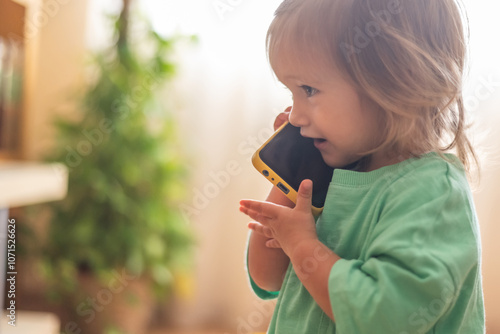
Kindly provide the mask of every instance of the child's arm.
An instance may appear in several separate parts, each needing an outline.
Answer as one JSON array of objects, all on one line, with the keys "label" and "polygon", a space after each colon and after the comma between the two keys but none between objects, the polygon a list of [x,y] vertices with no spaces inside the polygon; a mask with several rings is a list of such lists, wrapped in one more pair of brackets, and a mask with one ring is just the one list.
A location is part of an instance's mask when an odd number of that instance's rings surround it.
[{"label": "child's arm", "polygon": [[[311,211],[312,181],[304,181],[300,186],[297,199],[297,205],[292,209],[288,207],[271,203],[246,200],[241,201],[241,211],[257,221],[250,226],[253,230],[252,235],[267,235],[266,239],[272,236],[274,242],[266,246],[275,247],[291,260],[298,277],[317,303],[330,318],[334,320],[329,297],[328,286],[329,274],[334,264],[341,258],[319,241],[316,232],[315,222]],[[281,287],[282,276],[278,287]],[[260,245],[266,247],[265,243]]]},{"label": "child's arm", "polygon": [[[284,276],[289,264],[289,258],[281,248],[270,248],[265,245],[271,238],[259,233],[252,232],[250,238],[248,252],[248,266],[250,275],[256,284],[262,289],[269,291],[276,291],[280,290]],[[293,208],[295,204],[291,201],[274,186],[266,201]]]},{"label": "child's arm", "polygon": [[328,288],[330,272],[333,266],[340,258],[339,256],[318,240],[312,240],[301,243],[295,250],[291,258],[292,263],[297,276],[316,302],[326,314],[334,321],[335,321],[331,305]]},{"label": "child's arm", "polygon": [[[250,275],[255,283],[262,289],[269,291],[276,291],[280,290],[285,274],[289,264],[289,258],[281,248],[270,248],[265,245],[273,238],[259,233],[252,232],[250,238],[248,249],[248,268]],[[292,208],[296,205],[289,199],[277,188],[273,187],[265,201]],[[275,132],[288,118],[292,107],[288,107],[285,111],[279,114],[275,119],[274,126]],[[249,224],[250,229],[253,222]]]}]

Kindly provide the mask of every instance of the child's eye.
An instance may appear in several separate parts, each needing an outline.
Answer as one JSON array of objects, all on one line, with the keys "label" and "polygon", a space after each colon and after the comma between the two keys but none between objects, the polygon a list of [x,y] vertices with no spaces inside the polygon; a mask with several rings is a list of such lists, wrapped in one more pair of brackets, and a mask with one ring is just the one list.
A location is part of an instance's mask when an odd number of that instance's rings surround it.
[{"label": "child's eye", "polygon": [[312,87],[306,85],[302,85],[301,87],[304,91],[306,93],[307,97],[311,97],[318,93],[318,90]]}]

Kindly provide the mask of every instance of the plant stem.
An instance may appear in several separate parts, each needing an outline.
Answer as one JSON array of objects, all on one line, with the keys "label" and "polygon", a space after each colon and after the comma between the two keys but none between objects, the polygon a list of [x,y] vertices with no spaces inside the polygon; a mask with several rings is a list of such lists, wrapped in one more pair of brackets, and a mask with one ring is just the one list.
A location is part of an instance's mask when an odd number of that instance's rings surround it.
[{"label": "plant stem", "polygon": [[131,0],[123,0],[123,6],[119,19],[119,33],[118,46],[127,48],[128,38],[129,21],[130,15],[130,8]]}]

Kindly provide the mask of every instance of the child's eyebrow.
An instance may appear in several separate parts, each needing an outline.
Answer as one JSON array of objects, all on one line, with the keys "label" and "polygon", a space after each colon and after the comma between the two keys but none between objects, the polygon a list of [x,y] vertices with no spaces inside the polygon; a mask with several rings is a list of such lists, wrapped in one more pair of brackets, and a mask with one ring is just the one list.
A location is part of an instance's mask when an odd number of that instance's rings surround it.
[{"label": "child's eyebrow", "polygon": [[283,80],[278,80],[285,85],[284,81],[293,80],[301,81],[305,84],[310,85],[320,85],[325,83],[327,81],[318,78],[306,77],[295,75],[286,75],[281,79]]}]

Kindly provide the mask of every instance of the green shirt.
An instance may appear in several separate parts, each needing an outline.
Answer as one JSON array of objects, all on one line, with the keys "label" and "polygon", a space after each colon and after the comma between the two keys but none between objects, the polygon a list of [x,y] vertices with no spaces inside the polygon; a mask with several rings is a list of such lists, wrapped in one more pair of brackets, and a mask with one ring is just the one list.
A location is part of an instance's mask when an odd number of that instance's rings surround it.
[{"label": "green shirt", "polygon": [[[257,295],[264,299],[279,298],[267,333],[290,334],[315,334],[326,333],[349,334],[409,334],[420,333],[467,334],[484,333],[485,327],[480,261],[481,252],[479,228],[471,193],[462,164],[454,155],[446,154],[448,162],[433,152],[418,158],[413,158],[366,173],[340,169],[335,170],[329,189],[324,209],[316,224],[319,239],[342,258],[331,269],[328,288],[335,323],[322,311],[302,284],[290,264],[280,292],[270,292],[260,289],[250,277],[251,285]],[[311,259],[310,270],[322,259]]]}]

